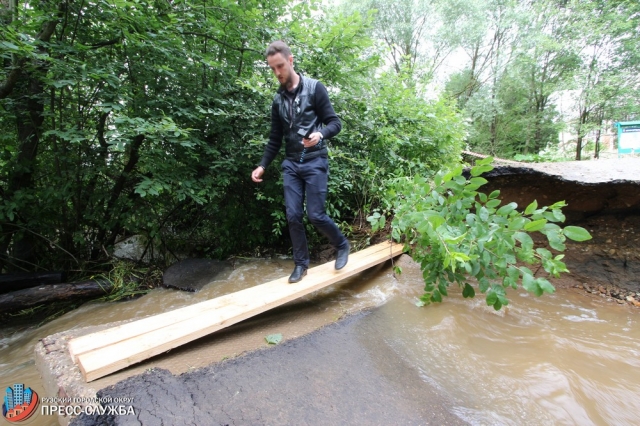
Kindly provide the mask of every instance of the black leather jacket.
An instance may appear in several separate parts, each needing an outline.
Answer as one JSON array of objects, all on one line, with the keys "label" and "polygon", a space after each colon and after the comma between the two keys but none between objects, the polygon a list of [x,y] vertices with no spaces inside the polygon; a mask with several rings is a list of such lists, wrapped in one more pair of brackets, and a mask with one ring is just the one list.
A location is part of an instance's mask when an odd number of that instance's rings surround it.
[{"label": "black leather jacket", "polygon": [[[294,96],[285,92],[285,88],[280,88],[274,98],[272,106],[272,127],[269,141],[260,164],[266,168],[276,156],[284,138],[285,144],[285,154],[287,158],[294,161],[307,160],[322,155],[327,155],[327,148],[325,140],[339,133],[341,129],[341,123],[330,102],[326,88],[317,80],[300,75],[300,82]],[[318,131],[323,134],[323,139],[318,145],[305,149],[302,143],[302,139],[310,134]]]},{"label": "black leather jacket", "polygon": [[305,150],[302,143],[302,139],[312,133],[320,130],[322,123],[320,123],[315,108],[315,97],[317,80],[301,76],[299,86],[295,98],[291,99],[284,92],[283,87],[279,90],[274,99],[282,124],[285,142],[285,153],[287,158],[292,160],[299,161],[304,150],[304,159],[310,159],[327,152],[327,147],[323,140],[318,144]]}]

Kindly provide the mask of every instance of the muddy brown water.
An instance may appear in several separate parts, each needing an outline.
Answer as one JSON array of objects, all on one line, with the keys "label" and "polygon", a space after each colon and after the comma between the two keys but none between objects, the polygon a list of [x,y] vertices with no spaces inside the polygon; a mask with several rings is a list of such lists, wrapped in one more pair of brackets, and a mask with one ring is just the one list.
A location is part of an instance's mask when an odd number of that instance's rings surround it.
[{"label": "muddy brown water", "polygon": [[[640,409],[640,309],[613,303],[567,288],[539,298],[522,291],[509,292],[510,305],[498,313],[486,306],[483,299],[465,300],[454,287],[444,303],[424,308],[414,305],[422,287],[420,271],[404,262],[402,276],[395,278],[389,264],[372,270],[246,322],[216,336],[209,337],[104,379],[95,384],[98,389],[153,366],[160,366],[177,374],[265,346],[264,335],[281,332],[285,339],[292,339],[336,320],[346,313],[374,307],[368,318],[389,348],[422,380],[434,387],[449,403],[450,411],[464,421],[478,425],[637,425]],[[291,266],[288,260],[252,260],[239,265],[228,279],[212,283],[196,294],[167,290],[157,290],[137,300],[108,304],[88,304],[41,327],[10,334],[6,328],[0,341],[0,387],[23,382],[42,396],[46,395],[33,359],[33,348],[39,338],[69,329],[141,317],[176,308],[262,283],[287,274]],[[370,354],[382,349],[363,338],[359,347]],[[30,423],[37,425],[58,424],[53,417],[39,416]],[[386,374],[381,364],[379,374]]]}]

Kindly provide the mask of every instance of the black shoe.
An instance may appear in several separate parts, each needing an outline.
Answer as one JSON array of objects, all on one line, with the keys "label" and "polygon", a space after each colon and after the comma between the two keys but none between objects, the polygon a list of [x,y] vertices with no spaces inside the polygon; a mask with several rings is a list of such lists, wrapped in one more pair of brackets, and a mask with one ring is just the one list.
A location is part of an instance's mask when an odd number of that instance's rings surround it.
[{"label": "black shoe", "polygon": [[289,283],[296,283],[302,280],[302,278],[307,274],[307,270],[308,269],[303,266],[297,265],[294,269],[292,273],[289,278]]},{"label": "black shoe", "polygon": [[350,249],[350,246],[348,242],[347,243],[346,247],[337,251],[336,259],[335,264],[335,269],[338,270],[342,269],[347,263]]}]

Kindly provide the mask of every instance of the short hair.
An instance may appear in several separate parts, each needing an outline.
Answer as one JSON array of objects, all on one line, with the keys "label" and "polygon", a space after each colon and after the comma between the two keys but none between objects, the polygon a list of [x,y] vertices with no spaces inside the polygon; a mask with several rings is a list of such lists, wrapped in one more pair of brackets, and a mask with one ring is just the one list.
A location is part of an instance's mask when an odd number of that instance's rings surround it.
[{"label": "short hair", "polygon": [[279,40],[271,43],[266,50],[265,55],[267,58],[276,54],[281,53],[285,59],[287,59],[292,56],[291,50],[287,44],[283,41]]}]

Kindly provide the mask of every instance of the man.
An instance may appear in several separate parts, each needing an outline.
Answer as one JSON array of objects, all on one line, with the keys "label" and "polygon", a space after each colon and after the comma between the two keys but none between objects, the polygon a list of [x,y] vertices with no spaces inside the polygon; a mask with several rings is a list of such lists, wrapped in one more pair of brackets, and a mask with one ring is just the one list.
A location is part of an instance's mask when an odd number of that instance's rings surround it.
[{"label": "man", "polygon": [[268,143],[259,166],[251,173],[252,180],[257,183],[262,182],[263,173],[279,152],[284,137],[286,158],[282,164],[286,213],[292,243],[295,267],[289,279],[290,284],[298,282],[306,275],[309,264],[309,254],[303,220],[305,192],[309,221],[327,238],[337,251],[335,269],[340,270],[347,264],[350,246],[348,241],[325,211],[325,204],[327,192],[328,168],[327,148],[325,140],[337,135],[341,129],[341,123],[330,102],[326,88],[318,81],[296,73],[293,66],[294,60],[289,47],[283,41],[276,41],[269,45],[266,52],[267,62],[280,83],[280,87],[274,98],[271,114],[271,130]]}]

